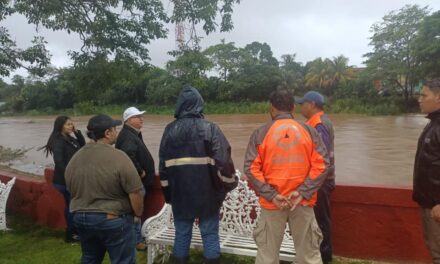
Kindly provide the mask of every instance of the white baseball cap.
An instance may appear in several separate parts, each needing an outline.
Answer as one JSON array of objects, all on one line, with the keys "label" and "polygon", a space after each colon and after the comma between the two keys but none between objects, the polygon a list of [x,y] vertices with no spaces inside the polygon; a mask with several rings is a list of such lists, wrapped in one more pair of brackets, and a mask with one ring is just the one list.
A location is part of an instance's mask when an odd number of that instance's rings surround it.
[{"label": "white baseball cap", "polygon": [[126,109],[123,114],[123,120],[124,122],[128,120],[131,117],[144,114],[145,112],[146,111],[141,111],[135,107],[130,107]]}]

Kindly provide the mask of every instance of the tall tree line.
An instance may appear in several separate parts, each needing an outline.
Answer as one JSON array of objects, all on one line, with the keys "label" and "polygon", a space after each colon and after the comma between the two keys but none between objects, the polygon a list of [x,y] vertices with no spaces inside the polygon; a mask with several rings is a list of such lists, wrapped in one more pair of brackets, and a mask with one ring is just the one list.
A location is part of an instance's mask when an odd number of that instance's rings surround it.
[{"label": "tall tree line", "polygon": [[[391,95],[403,98],[405,102],[411,101],[416,91],[415,87],[426,78],[440,76],[440,11],[431,13],[428,7],[409,5],[385,15],[382,20],[372,25],[370,43],[372,51],[364,55],[366,67],[361,69],[350,66],[347,58],[341,54],[331,58],[317,58],[304,64],[297,61],[295,53],[286,54],[276,59],[268,43],[253,42],[239,48],[234,43],[223,40],[218,44],[202,49],[196,41],[194,46],[182,46],[177,50],[169,52],[173,56],[164,69],[149,65],[146,46],[150,40],[162,36],[163,23],[170,21],[188,21],[192,23],[202,23],[206,34],[216,30],[215,15],[219,14],[223,17],[220,30],[232,30],[231,16],[233,4],[239,1],[183,1],[185,6],[176,5],[172,16],[160,18],[165,14],[161,5],[144,6],[142,1],[65,1],[66,5],[59,6],[59,1],[47,0],[45,1],[0,1],[0,20],[15,12],[23,13],[32,22],[58,30],[71,30],[80,34],[84,43],[83,50],[70,53],[75,63],[70,68],[54,69],[49,66],[44,40],[36,41],[35,46],[23,50],[17,49],[8,32],[3,30],[4,35],[0,35],[0,74],[5,76],[18,67],[28,68],[32,74],[25,78],[15,75],[11,84],[0,82],[0,100],[8,103],[2,107],[17,111],[35,109],[54,109],[71,108],[77,104],[96,105],[145,103],[159,105],[174,103],[181,86],[187,84],[198,87],[207,101],[225,102],[264,101],[270,92],[282,86],[300,95],[311,89],[321,91],[332,100],[340,98],[354,98],[363,99],[378,96],[378,91],[374,90],[373,83],[379,81],[382,89],[390,91]],[[81,15],[90,16],[84,25],[74,19],[63,21],[69,17],[60,15],[76,11]],[[154,34],[148,30],[137,32],[136,26],[145,26],[144,22],[157,26]],[[119,41],[125,37],[123,32],[142,39]],[[123,13],[114,9],[121,9],[136,17],[119,16]],[[37,2],[54,5],[35,9]],[[73,10],[71,5],[76,3],[80,6]],[[94,17],[85,11],[97,13]],[[210,9],[208,17],[205,12]],[[219,8],[220,4],[227,8]]]}]

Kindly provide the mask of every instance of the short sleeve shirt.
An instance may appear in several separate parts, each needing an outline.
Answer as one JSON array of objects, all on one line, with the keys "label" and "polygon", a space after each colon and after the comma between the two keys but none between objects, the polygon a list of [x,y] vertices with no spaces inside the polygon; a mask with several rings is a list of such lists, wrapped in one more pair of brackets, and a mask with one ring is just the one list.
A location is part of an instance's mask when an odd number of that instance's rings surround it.
[{"label": "short sleeve shirt", "polygon": [[129,198],[129,193],[140,190],[143,186],[137,171],[128,156],[123,152],[112,147],[111,145],[98,143],[88,143],[73,156],[66,169],[65,175],[67,188],[71,194],[71,202],[70,211],[104,212],[118,215],[132,212],[132,209]]}]

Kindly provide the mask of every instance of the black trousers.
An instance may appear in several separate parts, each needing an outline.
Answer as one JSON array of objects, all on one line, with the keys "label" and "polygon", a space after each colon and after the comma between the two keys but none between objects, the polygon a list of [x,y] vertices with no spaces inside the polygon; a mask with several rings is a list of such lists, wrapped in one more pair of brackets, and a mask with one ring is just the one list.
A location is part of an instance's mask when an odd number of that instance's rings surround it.
[{"label": "black trousers", "polygon": [[315,216],[323,235],[323,240],[320,246],[321,256],[324,264],[332,261],[331,227],[330,197],[332,192],[335,188],[335,179],[325,180],[318,192],[317,204],[314,208]]}]

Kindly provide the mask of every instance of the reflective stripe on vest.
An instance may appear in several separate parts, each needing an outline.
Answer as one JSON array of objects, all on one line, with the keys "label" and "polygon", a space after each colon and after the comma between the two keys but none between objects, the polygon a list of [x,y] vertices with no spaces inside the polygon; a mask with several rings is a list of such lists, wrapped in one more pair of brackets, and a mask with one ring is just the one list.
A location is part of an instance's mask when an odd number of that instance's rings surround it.
[{"label": "reflective stripe on vest", "polygon": [[173,159],[165,161],[165,167],[179,166],[184,165],[206,165],[210,164],[211,165],[215,165],[215,160],[209,157],[185,157],[181,158]]}]

